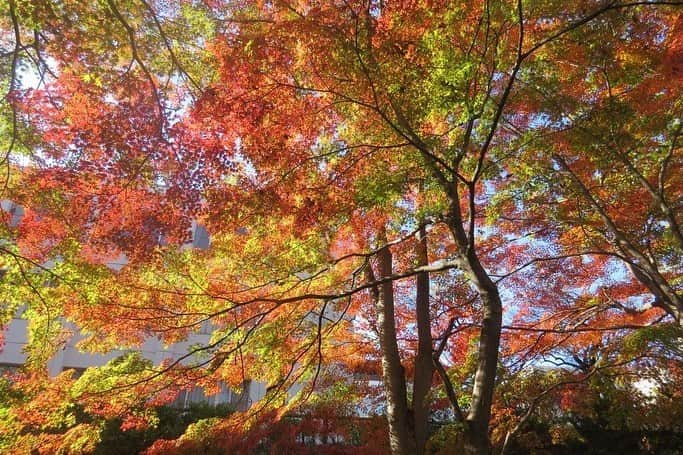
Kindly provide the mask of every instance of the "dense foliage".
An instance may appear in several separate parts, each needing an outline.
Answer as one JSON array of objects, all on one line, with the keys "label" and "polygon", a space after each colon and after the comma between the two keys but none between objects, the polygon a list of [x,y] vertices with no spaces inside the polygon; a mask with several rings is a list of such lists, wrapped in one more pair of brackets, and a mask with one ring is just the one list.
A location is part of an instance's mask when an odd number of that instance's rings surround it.
[{"label": "dense foliage", "polygon": [[[156,439],[146,453],[246,452],[437,453],[637,451],[665,453],[681,441],[683,333],[683,144],[683,4],[678,1],[580,0],[451,1],[335,0],[326,1],[4,0],[0,2],[1,134],[0,323],[7,325],[18,312],[29,322],[26,366],[5,380],[0,391],[2,449],[19,452],[29,446],[43,453],[95,453],[107,444],[113,422],[135,430],[164,427],[156,410],[197,385],[214,394],[223,383],[237,391],[251,380],[266,384],[266,395],[247,412],[200,420],[183,430],[145,430]],[[133,352],[74,378],[69,372],[49,378],[45,364],[77,333],[82,352],[134,351],[151,338],[170,346],[207,327],[212,331],[206,343],[190,343],[187,353],[153,364]],[[208,248],[192,248],[192,225],[210,233]]]}]

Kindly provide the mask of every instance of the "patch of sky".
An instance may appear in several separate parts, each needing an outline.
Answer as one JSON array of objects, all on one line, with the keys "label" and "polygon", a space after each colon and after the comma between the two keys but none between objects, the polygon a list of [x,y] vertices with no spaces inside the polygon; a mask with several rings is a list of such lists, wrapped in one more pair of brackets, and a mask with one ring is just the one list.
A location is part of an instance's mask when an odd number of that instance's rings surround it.
[{"label": "patch of sky", "polygon": [[44,85],[50,74],[58,74],[58,71],[56,61],[52,58],[48,56],[43,56],[41,61],[47,68],[40,69],[33,64],[28,64],[24,59],[24,64],[19,65],[17,72],[17,76],[18,88],[21,90],[28,90],[37,89]]},{"label": "patch of sky", "polygon": [[628,281],[630,273],[624,262],[616,258],[612,258],[608,262],[605,268],[606,276],[597,278],[589,287],[589,291],[594,294],[597,294],[598,290],[604,285]]},{"label": "patch of sky", "polygon": [[243,150],[242,141],[240,137],[236,137],[234,144],[234,153],[233,157],[235,162],[240,166],[240,172],[248,179],[253,183],[257,183],[258,177],[258,171],[250,159],[242,152]]},{"label": "patch of sky", "polygon": [[544,112],[538,112],[530,116],[529,126],[531,129],[546,128],[552,125],[552,119],[550,115]]}]

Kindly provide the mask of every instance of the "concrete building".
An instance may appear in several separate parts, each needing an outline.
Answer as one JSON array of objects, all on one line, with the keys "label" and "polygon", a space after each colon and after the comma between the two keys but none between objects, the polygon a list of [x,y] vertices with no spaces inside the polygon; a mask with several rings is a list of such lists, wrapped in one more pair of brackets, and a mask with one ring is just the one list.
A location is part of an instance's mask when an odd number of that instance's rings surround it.
[{"label": "concrete building", "polygon": [[[48,373],[54,377],[63,371],[73,369],[79,374],[89,367],[101,366],[109,361],[131,351],[117,350],[104,354],[81,353],[75,346],[84,336],[74,335],[48,363]],[[247,380],[242,393],[236,393],[224,386],[218,394],[206,396],[200,388],[184,392],[176,400],[175,404],[185,408],[190,402],[206,402],[210,404],[232,404],[238,409],[246,409],[265,395],[266,389],[265,384]],[[25,363],[27,358],[24,348],[28,342],[28,321],[22,317],[23,309],[19,309],[3,331],[4,345],[0,346],[0,373],[17,369]],[[168,359],[175,360],[186,354],[192,345],[208,345],[211,334],[211,326],[207,320],[199,331],[190,335],[186,341],[165,348],[158,339],[150,338],[136,351],[141,352],[142,356],[156,364]],[[208,232],[202,225],[192,223],[192,240],[182,247],[205,249],[209,247],[210,241]],[[10,216],[10,226],[17,226],[24,212],[23,208],[6,199],[0,202],[0,209]],[[120,270],[128,262],[124,255],[107,265],[113,270]],[[72,325],[68,328],[78,334],[78,328]]]},{"label": "concrete building", "polygon": [[[104,354],[81,353],[75,346],[83,336],[73,336],[65,345],[48,363],[48,372],[51,376],[55,376],[64,371],[74,369],[78,375],[89,367],[100,366],[117,357],[125,354],[131,351],[117,350]],[[265,384],[248,381],[242,393],[236,393],[223,386],[218,394],[206,396],[200,388],[184,392],[176,399],[175,404],[180,407],[186,407],[193,402],[205,402],[213,405],[222,404],[230,404],[241,410],[246,409],[265,395]],[[5,344],[0,349],[0,373],[18,368],[26,362],[26,355],[23,350],[27,343],[28,321],[18,312],[4,331]],[[187,341],[172,345],[166,349],[158,339],[148,339],[137,351],[142,353],[143,357],[157,364],[166,359],[177,359],[187,353],[190,346],[200,344],[208,344],[210,336],[208,326],[198,333],[191,334]]]}]

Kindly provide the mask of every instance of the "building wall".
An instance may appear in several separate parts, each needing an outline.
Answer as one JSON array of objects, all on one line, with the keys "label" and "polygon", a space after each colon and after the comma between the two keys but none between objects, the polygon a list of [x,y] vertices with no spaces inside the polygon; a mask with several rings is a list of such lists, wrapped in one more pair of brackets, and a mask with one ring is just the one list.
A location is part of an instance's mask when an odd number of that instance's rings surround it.
[{"label": "building wall", "polygon": [[[65,345],[48,363],[48,374],[53,377],[68,369],[75,369],[78,373],[89,367],[101,366],[109,361],[130,351],[117,350],[104,354],[83,353],[76,348],[76,344],[84,337],[76,334]],[[266,384],[254,381],[246,381],[243,393],[236,393],[223,386],[221,392],[212,396],[206,396],[201,389],[196,388],[181,394],[176,401],[177,406],[185,406],[191,402],[207,402],[213,404],[230,403],[240,410],[245,410],[266,395]],[[0,346],[0,372],[23,365],[27,358],[24,349],[28,341],[28,322],[20,316],[24,309],[20,309],[12,320],[4,329],[5,344]],[[143,357],[157,364],[167,359],[177,359],[186,354],[192,345],[209,345],[212,328],[208,320],[197,333],[191,334],[186,341],[165,348],[158,339],[150,338],[139,349]],[[205,249],[210,248],[210,235],[203,225],[193,222],[191,226],[191,240],[180,248],[188,248]],[[17,226],[24,214],[24,208],[8,200],[0,200],[0,209],[11,216],[10,226]],[[128,264],[128,258],[122,254],[106,265],[116,273]],[[291,397],[300,387],[296,386],[289,391]],[[43,265],[49,268],[55,265],[51,262]],[[78,333],[78,328],[72,325],[73,332]]]},{"label": "building wall", "polygon": [[[130,351],[117,350],[104,354],[83,353],[76,348],[76,344],[84,337],[80,335],[75,335],[66,344],[48,363],[48,372],[50,376],[55,376],[65,370],[74,369],[78,372],[82,371],[89,367],[101,366],[109,361]],[[223,385],[219,394],[207,396],[198,388],[181,394],[174,404],[185,407],[192,402],[206,402],[214,405],[227,403],[235,405],[240,410],[246,409],[265,395],[265,384],[252,381],[247,381],[244,393],[235,393]],[[5,344],[0,348],[0,371],[23,365],[27,357],[24,350],[28,340],[28,321],[16,315],[4,331]],[[177,359],[186,354],[191,345],[208,344],[210,337],[210,330],[201,330],[205,333],[191,334],[186,341],[172,345],[166,349],[158,339],[148,339],[139,350],[143,357],[157,364],[166,359]]]}]

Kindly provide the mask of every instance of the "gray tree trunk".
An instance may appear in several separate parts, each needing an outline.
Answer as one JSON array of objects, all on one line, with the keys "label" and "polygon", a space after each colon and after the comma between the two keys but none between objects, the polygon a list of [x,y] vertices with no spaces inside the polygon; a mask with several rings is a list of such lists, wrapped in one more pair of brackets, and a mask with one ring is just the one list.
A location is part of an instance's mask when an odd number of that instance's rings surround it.
[{"label": "gray tree trunk", "polygon": [[468,234],[465,229],[460,208],[457,187],[451,188],[451,203],[449,209],[449,227],[458,247],[463,270],[478,293],[482,304],[482,317],[477,360],[477,367],[474,380],[470,409],[466,419],[465,438],[465,454],[489,454],[490,444],[488,434],[496,378],[502,323],[502,303],[498,289],[484,268],[474,248],[474,240],[469,237],[474,233]]},{"label": "gray tree trunk", "polygon": [[[425,272],[417,275],[415,307],[418,339],[418,347],[415,362],[415,369],[413,381],[413,398],[412,402],[416,450],[415,454],[422,455],[428,438],[429,428],[429,405],[427,397],[432,385],[433,370],[431,324],[430,315],[429,288],[429,274]],[[416,248],[417,266],[428,265],[426,229],[423,224],[419,232],[418,244]]]},{"label": "gray tree trunk", "polygon": [[[395,455],[412,455],[416,453],[414,435],[410,423],[404,369],[401,363],[396,333],[394,306],[393,284],[390,280],[380,285],[375,299],[382,360],[382,368],[387,407],[386,412],[388,422],[391,452]],[[389,247],[384,247],[377,253],[379,278],[392,276],[392,257]]]}]

